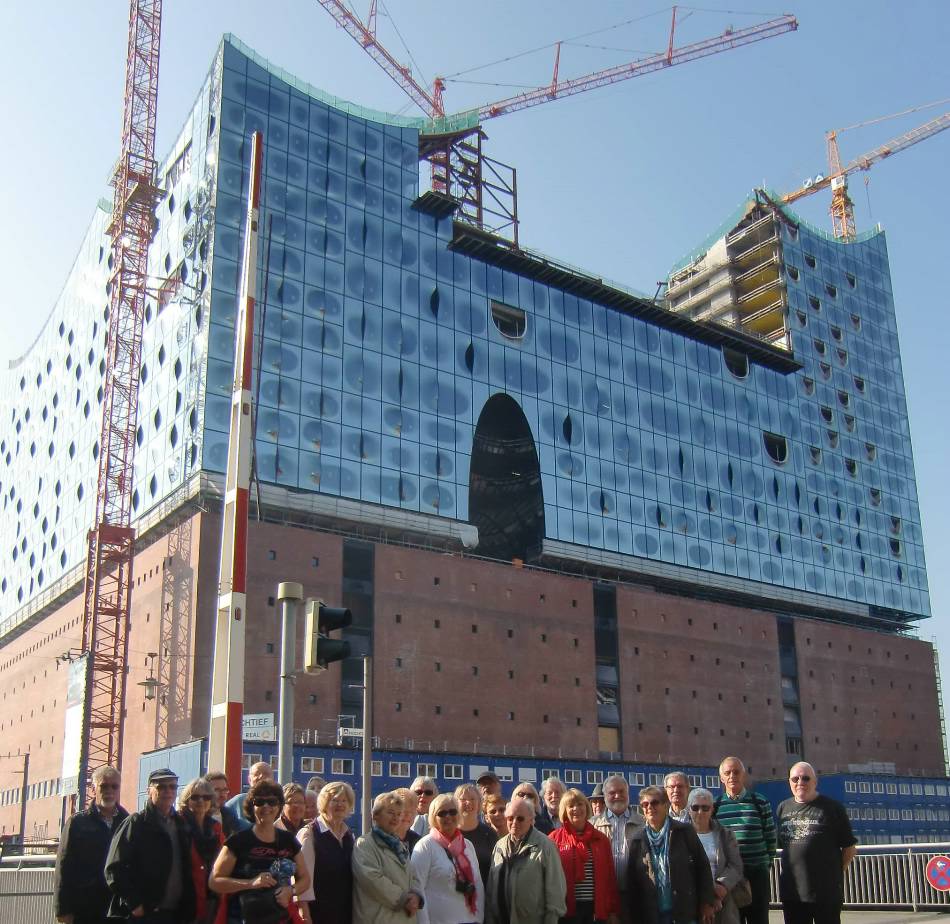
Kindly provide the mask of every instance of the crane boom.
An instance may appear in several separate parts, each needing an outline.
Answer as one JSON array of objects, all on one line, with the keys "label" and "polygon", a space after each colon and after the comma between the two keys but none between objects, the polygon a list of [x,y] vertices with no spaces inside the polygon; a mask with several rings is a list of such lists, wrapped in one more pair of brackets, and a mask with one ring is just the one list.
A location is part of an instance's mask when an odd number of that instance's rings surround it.
[{"label": "crane boom", "polygon": [[662,53],[615,66],[580,77],[565,80],[533,89],[509,98],[481,106],[478,110],[479,119],[484,120],[520,110],[559,98],[566,97],[642,75],[671,66],[685,63],[796,30],[799,24],[794,16],[786,15],[779,18],[739,30],[728,30],[721,35],[677,48],[672,45],[672,28],[669,48]]},{"label": "crane boom", "polygon": [[831,187],[838,178],[847,176],[858,171],[865,171],[875,164],[950,127],[950,111],[900,135],[853,159],[839,170],[783,196],[782,202],[791,203],[824,189]]},{"label": "crane boom", "polygon": [[432,118],[444,115],[440,93],[432,95],[414,79],[409,68],[399,63],[377,39],[375,32],[375,14],[371,12],[371,25],[366,25],[346,7],[342,0],[317,0],[352,38],[357,41],[376,62],[407,94],[425,114]]}]

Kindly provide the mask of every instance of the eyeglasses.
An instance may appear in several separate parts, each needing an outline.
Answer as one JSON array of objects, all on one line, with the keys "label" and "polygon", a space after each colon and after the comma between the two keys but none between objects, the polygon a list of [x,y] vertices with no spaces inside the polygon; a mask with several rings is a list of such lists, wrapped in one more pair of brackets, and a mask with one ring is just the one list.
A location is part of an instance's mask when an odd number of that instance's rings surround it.
[{"label": "eyeglasses", "polygon": [[647,808],[660,806],[666,804],[664,800],[658,799],[653,799],[649,800],[644,800],[640,802],[640,806],[645,809]]},{"label": "eyeglasses", "polygon": [[794,783],[805,782],[810,782],[812,779],[812,777],[808,775],[803,775],[799,776],[794,776],[790,777],[790,781]]},{"label": "eyeglasses", "polygon": [[690,806],[690,810],[694,812],[709,812],[713,809],[711,805],[703,805],[695,804]]},{"label": "eyeglasses", "polygon": [[210,795],[206,794],[192,794],[188,797],[190,801],[206,801],[210,802],[214,797]]},{"label": "eyeglasses", "polygon": [[425,795],[430,796],[434,795],[434,790],[430,789],[417,789],[413,791],[417,796],[421,796]]},{"label": "eyeglasses", "polygon": [[450,808],[446,809],[440,810],[435,813],[437,817],[441,818],[450,817],[456,817],[458,814],[458,809],[454,808]]},{"label": "eyeglasses", "polygon": [[252,801],[252,807],[276,807],[280,805],[280,801],[275,797],[261,797]]}]

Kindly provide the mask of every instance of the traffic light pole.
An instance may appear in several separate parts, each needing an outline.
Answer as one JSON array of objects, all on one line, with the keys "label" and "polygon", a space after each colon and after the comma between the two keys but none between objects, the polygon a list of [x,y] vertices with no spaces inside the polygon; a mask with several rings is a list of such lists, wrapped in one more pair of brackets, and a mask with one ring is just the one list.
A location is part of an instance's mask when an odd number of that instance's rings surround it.
[{"label": "traffic light pole", "polygon": [[296,582],[283,582],[278,585],[277,596],[281,611],[281,667],[279,691],[279,714],[277,779],[282,785],[293,781],[293,741],[296,647],[297,606],[303,599],[303,586]]},{"label": "traffic light pole", "polygon": [[371,783],[373,726],[372,717],[373,692],[372,685],[372,656],[364,656],[363,661],[364,674],[363,685],[363,717],[362,782],[361,812],[363,833],[367,835],[372,831],[372,800]]}]

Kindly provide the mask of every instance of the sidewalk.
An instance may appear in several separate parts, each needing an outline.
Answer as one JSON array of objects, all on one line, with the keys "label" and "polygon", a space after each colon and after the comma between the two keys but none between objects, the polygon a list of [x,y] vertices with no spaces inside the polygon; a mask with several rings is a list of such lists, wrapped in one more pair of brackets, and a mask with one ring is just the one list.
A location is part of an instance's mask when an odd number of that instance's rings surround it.
[{"label": "sidewalk", "polygon": [[[841,917],[842,924],[912,924],[950,924],[950,920],[946,913],[927,910],[915,913],[908,911],[843,911]],[[769,914],[769,924],[783,924],[784,919],[780,910],[771,910]]]}]

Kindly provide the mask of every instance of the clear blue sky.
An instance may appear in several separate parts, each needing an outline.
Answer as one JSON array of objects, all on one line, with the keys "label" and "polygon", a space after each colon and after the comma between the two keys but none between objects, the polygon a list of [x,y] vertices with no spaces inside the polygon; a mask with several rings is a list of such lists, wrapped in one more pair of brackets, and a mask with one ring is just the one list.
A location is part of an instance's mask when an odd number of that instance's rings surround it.
[{"label": "clear blue sky", "polygon": [[[801,20],[797,33],[488,122],[489,154],[518,168],[522,244],[651,294],[674,262],[721,222],[754,184],[789,190],[825,168],[824,131],[950,96],[950,4],[939,0],[800,0],[788,9]],[[0,224],[0,364],[21,355],[33,340],[58,295],[118,152],[127,28],[127,5],[121,0],[89,0],[80,4],[0,3],[0,83],[3,87],[4,140],[0,147],[0,185],[5,219]],[[879,221],[886,227],[902,348],[934,617],[920,625],[921,637],[937,637],[950,690],[950,571],[945,563],[950,542],[950,441],[946,397],[950,180],[950,130],[898,155],[851,183],[860,229]],[[668,11],[646,3],[484,0],[477,5],[427,0],[387,0],[379,36],[405,61],[404,37],[422,78],[457,72],[562,39],[594,33],[562,49],[561,76],[575,75],[665,48]],[[190,107],[223,32],[231,31],[270,60],[320,88],[367,106],[415,114],[400,91],[313,0],[279,0],[266,4],[244,0],[165,0],[157,148],[163,157]],[[551,51],[469,75],[483,84],[449,83],[446,109],[453,110],[510,95],[512,84],[541,84],[550,80]],[[729,13],[680,10],[684,43],[778,15],[770,6],[741,5]],[[842,135],[842,153],[846,160],[949,108],[938,108]],[[800,203],[802,216],[827,228],[827,196],[815,196]],[[621,30],[597,31],[624,20],[636,20]]]}]

